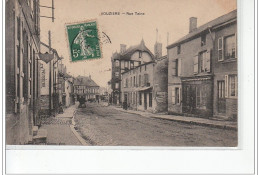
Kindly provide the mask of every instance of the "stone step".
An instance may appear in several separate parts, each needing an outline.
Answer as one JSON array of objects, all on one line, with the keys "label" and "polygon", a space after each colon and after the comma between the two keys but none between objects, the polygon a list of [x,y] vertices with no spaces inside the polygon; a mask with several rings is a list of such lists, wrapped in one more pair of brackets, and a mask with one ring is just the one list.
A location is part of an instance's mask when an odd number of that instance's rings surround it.
[{"label": "stone step", "polygon": [[41,129],[41,127],[38,131],[37,135],[33,136],[33,144],[47,144],[47,130],[45,129]]},{"label": "stone step", "polygon": [[38,126],[33,126],[33,130],[32,128],[33,132],[33,136],[37,135],[39,127],[38,129]]}]

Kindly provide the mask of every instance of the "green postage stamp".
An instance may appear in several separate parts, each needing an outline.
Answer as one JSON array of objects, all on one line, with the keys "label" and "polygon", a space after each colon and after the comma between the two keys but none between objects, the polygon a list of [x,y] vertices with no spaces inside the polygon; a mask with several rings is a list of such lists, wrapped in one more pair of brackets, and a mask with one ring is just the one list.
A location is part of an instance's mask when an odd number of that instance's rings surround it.
[{"label": "green postage stamp", "polygon": [[68,44],[70,51],[71,60],[72,62],[80,60],[85,60],[101,58],[102,55],[101,50],[98,30],[97,23],[96,21],[90,21],[86,22],[82,22],[70,24],[66,24],[66,28],[68,41]]}]

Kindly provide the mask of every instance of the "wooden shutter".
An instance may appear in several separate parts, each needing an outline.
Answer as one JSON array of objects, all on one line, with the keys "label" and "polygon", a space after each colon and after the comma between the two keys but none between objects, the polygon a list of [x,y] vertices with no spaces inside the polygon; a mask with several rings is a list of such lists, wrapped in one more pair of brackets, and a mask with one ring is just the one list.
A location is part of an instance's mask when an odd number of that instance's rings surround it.
[{"label": "wooden shutter", "polygon": [[177,67],[178,72],[178,76],[181,76],[181,71],[182,63],[182,59],[180,59],[182,58],[178,59],[178,69]]},{"label": "wooden shutter", "polygon": [[228,94],[229,87],[228,89],[229,84],[228,80],[229,76],[227,75],[225,75],[225,98],[228,98],[229,92]]},{"label": "wooden shutter", "polygon": [[211,70],[211,53],[209,49],[206,53],[205,66],[207,72],[210,72]]},{"label": "wooden shutter", "polygon": [[218,61],[220,61],[224,60],[224,52],[222,51],[224,51],[223,47],[224,43],[223,44],[224,40],[223,42],[223,37],[222,37],[218,39]]},{"label": "wooden shutter", "polygon": [[194,74],[197,74],[198,72],[198,55],[197,55],[193,57],[194,70]]},{"label": "wooden shutter", "polygon": [[172,88],[171,94],[172,92],[171,96],[172,94],[172,104],[173,104],[177,103],[175,101],[175,88]]},{"label": "wooden shutter", "polygon": [[175,58],[172,62],[172,67],[173,71],[172,69],[172,75],[175,76],[176,76],[176,68],[177,70],[176,65],[177,60]]}]

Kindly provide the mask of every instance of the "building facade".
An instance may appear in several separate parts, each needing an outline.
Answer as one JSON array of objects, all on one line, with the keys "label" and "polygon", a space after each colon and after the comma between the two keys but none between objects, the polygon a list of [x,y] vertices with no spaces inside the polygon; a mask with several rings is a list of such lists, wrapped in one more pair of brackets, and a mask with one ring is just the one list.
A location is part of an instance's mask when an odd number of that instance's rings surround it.
[{"label": "building facade", "polygon": [[6,22],[5,26],[6,46],[6,90],[6,144],[25,144],[32,141],[32,127],[40,124],[39,115],[40,84],[39,63],[40,42],[39,5],[39,0],[6,0]]},{"label": "building facade", "polygon": [[74,83],[74,91],[77,98],[78,100],[82,95],[88,101],[95,101],[99,100],[99,87],[91,77],[92,76],[87,77],[83,76],[79,76],[75,78]]},{"label": "building facade", "polygon": [[[216,108],[216,97],[217,93],[216,92],[217,82],[220,77],[216,76],[216,68],[219,69],[223,68],[223,63],[220,67],[216,59],[218,51],[217,43],[218,37],[215,35],[218,35],[215,29],[218,26],[228,26],[225,24],[237,17],[236,16],[236,11],[229,12],[230,13],[213,20],[197,28],[197,18],[193,17],[190,20],[189,34],[188,34],[176,42],[167,47],[169,60],[168,79],[168,112],[175,114],[182,114],[208,118],[213,116],[213,113]],[[232,74],[235,72],[231,69],[237,70],[236,69],[236,64],[232,64],[235,68],[230,69],[226,69],[225,75]],[[234,33],[231,28],[224,29],[232,33]],[[222,84],[218,86],[223,86]]]},{"label": "building facade", "polygon": [[237,120],[237,105],[238,107],[237,101],[238,93],[237,56],[237,20],[236,11],[229,15],[233,15],[223,24],[221,24],[214,27],[213,30],[215,33],[214,50],[213,54],[214,86],[214,90],[213,107],[214,111],[213,115],[216,117],[220,117],[226,119],[233,120]]}]

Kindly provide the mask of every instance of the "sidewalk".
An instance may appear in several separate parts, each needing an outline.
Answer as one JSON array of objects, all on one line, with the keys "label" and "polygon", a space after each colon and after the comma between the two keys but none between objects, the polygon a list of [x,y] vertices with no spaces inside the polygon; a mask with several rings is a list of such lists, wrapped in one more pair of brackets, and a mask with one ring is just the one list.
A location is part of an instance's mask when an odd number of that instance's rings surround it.
[{"label": "sidewalk", "polygon": [[237,130],[237,122],[231,121],[224,121],[209,119],[193,117],[179,116],[173,115],[159,114],[155,114],[148,112],[139,111],[129,110],[125,110],[119,107],[115,106],[110,106],[117,110],[128,113],[140,115],[140,116],[145,117],[155,118],[169,120],[183,123],[194,124],[202,126],[207,126],[217,128],[227,129],[232,130]]},{"label": "sidewalk", "polygon": [[43,119],[41,128],[46,129],[48,133],[47,140],[47,145],[82,145],[82,144],[80,140],[76,134],[78,134],[75,130],[73,126],[72,121],[74,114],[76,110],[76,105],[73,105],[66,109],[65,109],[63,114],[59,114],[55,117],[51,117]]}]

